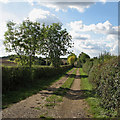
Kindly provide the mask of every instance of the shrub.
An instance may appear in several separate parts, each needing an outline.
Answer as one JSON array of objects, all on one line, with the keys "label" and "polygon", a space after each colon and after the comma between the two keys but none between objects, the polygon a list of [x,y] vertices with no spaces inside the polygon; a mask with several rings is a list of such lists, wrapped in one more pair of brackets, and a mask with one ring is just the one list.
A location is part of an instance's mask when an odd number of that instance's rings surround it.
[{"label": "shrub", "polygon": [[77,60],[77,56],[73,53],[72,53],[68,56],[67,61],[67,63],[73,66],[74,66],[75,61]]}]

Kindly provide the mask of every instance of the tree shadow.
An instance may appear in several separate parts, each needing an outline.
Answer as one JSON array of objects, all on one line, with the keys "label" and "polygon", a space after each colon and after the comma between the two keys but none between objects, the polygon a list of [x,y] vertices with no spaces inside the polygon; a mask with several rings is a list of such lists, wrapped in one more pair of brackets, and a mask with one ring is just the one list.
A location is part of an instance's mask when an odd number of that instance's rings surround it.
[{"label": "tree shadow", "polygon": [[80,78],[87,78],[89,76],[87,75],[80,75]]},{"label": "tree shadow", "polygon": [[74,74],[65,74],[66,77],[75,78],[76,78],[76,75]]},{"label": "tree shadow", "polygon": [[48,88],[47,91],[49,92],[42,92],[42,94],[44,94],[57,95],[65,97],[69,99],[74,100],[85,99],[91,97],[95,97],[96,93],[95,94],[95,90],[74,90],[66,88],[65,88],[59,87],[61,88]]},{"label": "tree shadow", "polygon": [[[59,88],[48,87],[50,88],[47,88],[45,92],[42,92],[40,93],[45,95],[45,94],[49,95],[49,94],[53,95],[57,95],[65,97],[69,99],[74,100],[85,99],[89,97],[95,97],[96,95],[95,90],[75,90],[61,87]],[[86,75],[80,75],[70,74],[66,74],[65,73],[66,77],[78,79],[85,78],[89,77]]]},{"label": "tree shadow", "polygon": [[89,76],[87,75],[81,75],[69,74],[65,74],[66,77],[74,78],[78,79],[83,78],[87,78]]}]

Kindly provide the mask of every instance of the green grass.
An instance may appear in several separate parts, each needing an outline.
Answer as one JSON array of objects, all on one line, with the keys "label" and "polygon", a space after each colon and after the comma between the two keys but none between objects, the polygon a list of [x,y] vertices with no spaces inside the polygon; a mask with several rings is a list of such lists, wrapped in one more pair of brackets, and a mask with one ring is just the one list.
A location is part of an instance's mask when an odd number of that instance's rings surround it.
[{"label": "green grass", "polygon": [[71,86],[75,78],[76,73],[77,69],[75,69],[67,80],[61,87],[64,88],[71,88]]},{"label": "green grass", "polygon": [[46,103],[45,106],[48,107],[55,106],[57,104],[55,103]]},{"label": "green grass", "polygon": [[[86,100],[90,107],[89,113],[90,112],[93,116],[95,118],[107,118],[106,114],[105,116],[106,111],[100,106],[100,98],[96,96],[98,95],[95,94],[95,90],[94,92],[92,85],[89,81],[87,77],[82,77],[86,75],[87,75],[87,74],[83,72],[82,68],[80,68],[81,82],[81,88],[82,90],[86,90],[89,92],[85,93],[85,96],[89,96],[85,98],[87,99]],[[88,95],[91,94],[90,96]]]},{"label": "green grass", "polygon": [[48,102],[52,102],[57,101],[58,102],[62,102],[62,97],[57,95],[53,95],[49,97],[45,100]]},{"label": "green grass", "polygon": [[64,74],[61,74],[52,78],[48,79],[49,78],[45,78],[38,80],[34,80],[37,82],[34,82],[31,84],[27,86],[19,88],[17,91],[10,91],[2,95],[2,109],[9,107],[11,104],[16,103],[28,97],[34,95],[32,94],[36,94],[40,91],[46,88],[52,84],[52,83],[57,81],[61,79],[65,74],[72,70],[72,69],[70,70]]},{"label": "green grass", "polygon": [[38,107],[33,108],[39,110],[42,108]]},{"label": "green grass", "polygon": [[[70,88],[75,78],[76,72],[77,69],[75,69],[72,73],[72,77],[71,74],[69,78],[68,76],[68,78],[64,84],[59,88],[55,91],[54,92],[53,91],[54,95],[52,95],[46,99],[46,102],[49,102],[44,105],[48,107],[49,107],[57,105],[58,102],[62,102],[63,101],[63,97],[66,93],[68,88],[69,89]],[[69,73],[71,71],[70,69]]]},{"label": "green grass", "polygon": [[62,98],[64,97],[56,95],[51,95],[50,97],[46,98],[46,102],[48,102],[44,105],[47,107],[51,107],[57,105],[58,102],[62,102],[63,99]]}]

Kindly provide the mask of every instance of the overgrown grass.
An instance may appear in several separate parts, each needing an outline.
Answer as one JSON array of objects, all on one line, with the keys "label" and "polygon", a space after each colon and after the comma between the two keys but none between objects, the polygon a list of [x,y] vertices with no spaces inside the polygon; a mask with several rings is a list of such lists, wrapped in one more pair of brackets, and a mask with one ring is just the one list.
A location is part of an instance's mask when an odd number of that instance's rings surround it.
[{"label": "overgrown grass", "polygon": [[33,95],[34,94],[35,94],[51,85],[52,83],[57,81],[61,79],[64,75],[71,71],[72,69],[63,74],[59,74],[58,76],[52,76],[54,77],[47,79],[49,78],[44,78],[37,80],[31,84],[30,84],[25,87],[20,88],[16,91],[9,91],[6,93],[2,95],[2,107],[3,109],[9,107],[11,104],[16,103],[28,97]]},{"label": "overgrown grass", "polygon": [[[106,114],[105,116],[106,111],[100,106],[100,98],[96,96],[98,95],[95,94],[95,91],[94,91],[91,83],[89,82],[87,76],[86,78],[81,76],[88,75],[84,72],[83,72],[82,68],[80,68],[81,82],[81,89],[84,90],[92,91],[92,96],[89,97],[89,95],[88,96],[86,99],[86,100],[88,103],[90,107],[89,113],[90,112],[93,116],[95,118],[107,118]],[[90,92],[87,93],[85,94],[90,94],[88,93]]]}]

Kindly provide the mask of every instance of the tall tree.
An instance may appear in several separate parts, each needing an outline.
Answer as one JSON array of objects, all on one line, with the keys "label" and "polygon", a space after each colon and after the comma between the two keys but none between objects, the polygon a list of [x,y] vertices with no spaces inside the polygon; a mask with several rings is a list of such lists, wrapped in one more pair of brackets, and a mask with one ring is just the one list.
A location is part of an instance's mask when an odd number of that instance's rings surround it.
[{"label": "tall tree", "polygon": [[20,60],[22,65],[29,65],[31,68],[32,63],[34,59],[33,59],[38,49],[39,43],[38,45],[38,41],[40,41],[41,30],[40,27],[40,23],[36,22],[33,22],[28,19],[22,22],[22,23],[18,25],[15,23],[11,21],[8,22],[7,25],[8,30],[6,31],[4,35],[5,37],[4,45],[5,45],[7,51],[10,52],[15,52],[18,56]]},{"label": "tall tree", "polygon": [[47,29],[47,33],[46,33],[47,38],[45,39],[45,43],[43,49],[44,47],[44,55],[46,55],[49,59],[54,67],[59,67],[60,63],[60,57],[61,55],[65,55],[69,52],[68,49],[68,48],[72,47],[71,37],[72,39],[71,34],[70,36],[66,29],[62,29],[62,25],[58,23],[54,23],[51,25],[46,27]]}]

